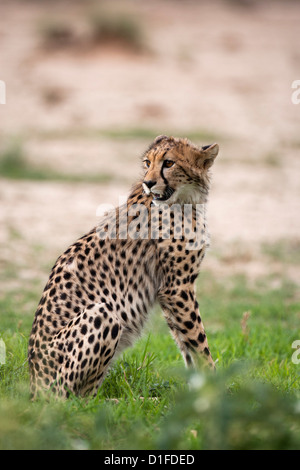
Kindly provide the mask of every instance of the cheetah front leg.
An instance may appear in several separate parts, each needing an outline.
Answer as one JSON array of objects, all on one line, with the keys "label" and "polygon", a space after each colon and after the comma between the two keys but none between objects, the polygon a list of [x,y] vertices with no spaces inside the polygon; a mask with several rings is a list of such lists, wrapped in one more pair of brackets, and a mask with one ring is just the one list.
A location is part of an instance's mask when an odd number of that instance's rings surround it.
[{"label": "cheetah front leg", "polygon": [[169,327],[174,338],[181,352],[187,367],[193,365],[199,369],[203,363],[214,369],[215,365],[210,352],[203,324],[200,315],[198,303],[195,296],[194,287],[189,285],[183,292],[182,290],[171,296],[161,292],[159,298],[160,304]]}]

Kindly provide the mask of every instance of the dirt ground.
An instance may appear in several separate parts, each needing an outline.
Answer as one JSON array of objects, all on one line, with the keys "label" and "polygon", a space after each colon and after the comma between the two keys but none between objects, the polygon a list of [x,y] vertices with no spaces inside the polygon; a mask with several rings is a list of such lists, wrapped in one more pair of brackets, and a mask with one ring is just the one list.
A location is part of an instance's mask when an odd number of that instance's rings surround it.
[{"label": "dirt ground", "polygon": [[[0,179],[0,265],[4,270],[11,261],[22,267],[20,278],[39,275],[39,262],[52,261],[73,241],[95,225],[97,206],[104,202],[117,204],[120,195],[126,195],[140,173],[139,156],[152,140],[145,130],[179,136],[192,135],[195,143],[203,146],[218,140],[221,151],[214,167],[208,217],[212,240],[212,254],[207,257],[204,266],[221,276],[239,272],[251,277],[281,274],[299,282],[299,263],[288,263],[279,256],[267,257],[261,246],[300,246],[300,105],[292,102],[292,82],[300,78],[300,1],[185,1],[167,0],[110,2],[110,11],[124,11],[138,22],[143,33],[144,48],[136,51],[118,41],[94,43],[89,37],[90,19],[96,7],[108,8],[105,2],[2,0],[0,7],[0,79],[6,83],[6,105],[0,105],[0,151],[16,138],[20,142],[30,164],[47,167],[64,174],[108,174],[107,180],[102,183],[81,183]],[[75,38],[68,44],[47,46],[48,37],[43,26],[48,19],[69,24]],[[28,264],[33,247],[39,247],[39,256]]]}]

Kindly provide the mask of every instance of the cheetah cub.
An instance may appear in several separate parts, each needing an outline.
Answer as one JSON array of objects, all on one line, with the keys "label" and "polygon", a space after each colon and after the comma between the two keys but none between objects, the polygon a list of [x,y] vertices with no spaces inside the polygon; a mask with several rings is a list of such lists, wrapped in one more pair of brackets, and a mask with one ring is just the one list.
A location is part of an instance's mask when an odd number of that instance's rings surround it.
[{"label": "cheetah cub", "polygon": [[158,136],[143,155],[144,177],[134,186],[126,202],[116,209],[103,214],[97,226],[68,248],[58,259],[52,270],[36,312],[29,342],[28,354],[32,395],[34,399],[40,392],[50,390],[60,397],[68,397],[70,393],[83,396],[97,392],[114,357],[124,348],[132,344],[139,334],[154,303],[158,302],[187,366],[198,365],[203,362],[214,368],[195,293],[195,284],[209,239],[206,223],[206,205],[209,189],[209,171],[220,148],[215,144],[199,148],[185,139],[163,136]]}]

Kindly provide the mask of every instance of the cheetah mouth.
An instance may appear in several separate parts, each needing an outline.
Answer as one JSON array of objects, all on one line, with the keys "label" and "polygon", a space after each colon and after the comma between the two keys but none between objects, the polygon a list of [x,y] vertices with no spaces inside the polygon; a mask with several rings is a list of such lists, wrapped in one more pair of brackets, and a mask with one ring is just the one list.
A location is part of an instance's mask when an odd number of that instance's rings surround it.
[{"label": "cheetah mouth", "polygon": [[153,196],[153,200],[156,201],[166,201],[171,198],[171,197],[175,191],[174,189],[169,186],[167,186],[167,187],[163,193],[162,195],[160,192],[151,191],[151,193]]}]

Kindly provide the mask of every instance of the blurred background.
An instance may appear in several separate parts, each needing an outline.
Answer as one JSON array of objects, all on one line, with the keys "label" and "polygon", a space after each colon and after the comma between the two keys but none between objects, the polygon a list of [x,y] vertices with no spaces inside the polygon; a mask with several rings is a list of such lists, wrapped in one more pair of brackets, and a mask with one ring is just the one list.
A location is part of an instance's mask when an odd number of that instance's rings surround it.
[{"label": "blurred background", "polygon": [[250,280],[271,274],[275,287],[284,277],[298,283],[300,270],[300,184],[299,180],[300,104],[292,103],[292,83],[300,77],[300,1],[236,0],[187,1],[157,0],[92,1],[0,0],[0,79],[6,83],[6,104],[0,104],[0,251],[1,290],[35,279],[42,284],[46,282],[49,267],[66,247],[96,224],[96,207],[103,202],[118,203],[119,197],[127,194],[132,184],[140,175],[140,155],[156,135],[165,134],[188,138],[202,146],[218,141],[221,150],[214,167],[209,208],[209,225],[212,235],[212,249],[205,261],[205,268],[220,278],[240,272]]}]

